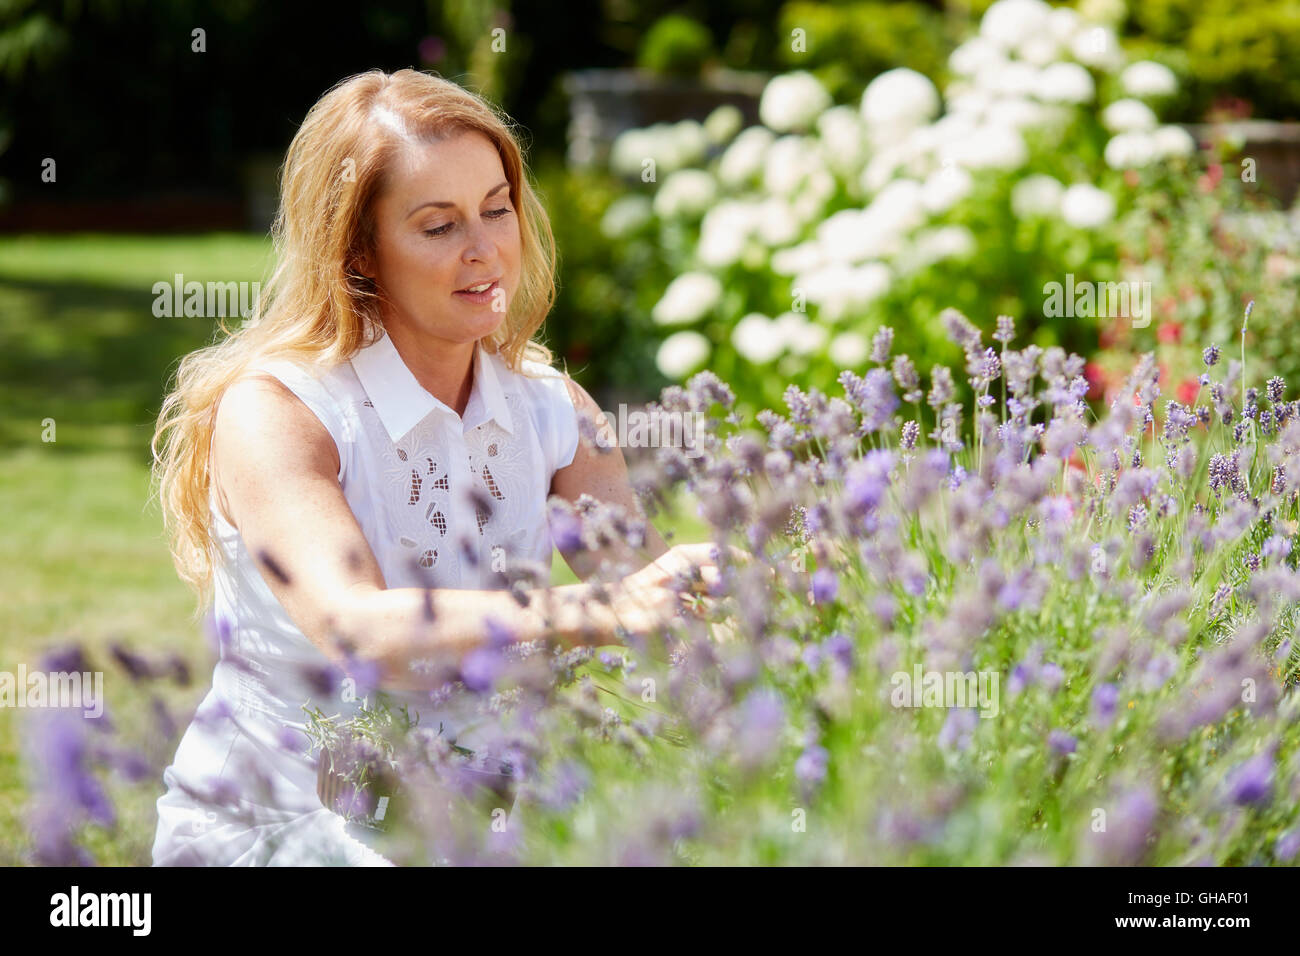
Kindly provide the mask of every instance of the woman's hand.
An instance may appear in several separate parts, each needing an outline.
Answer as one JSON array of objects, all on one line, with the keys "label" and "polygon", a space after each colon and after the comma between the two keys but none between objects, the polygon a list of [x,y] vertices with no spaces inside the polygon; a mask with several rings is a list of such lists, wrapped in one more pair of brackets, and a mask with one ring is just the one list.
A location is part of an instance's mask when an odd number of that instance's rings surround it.
[{"label": "woman's hand", "polygon": [[[613,595],[612,610],[620,626],[634,633],[648,633],[664,629],[694,606],[689,597],[713,592],[722,580],[715,558],[716,546],[709,543],[676,545],[638,571],[628,575],[612,587]],[[695,585],[683,589],[681,585],[693,580]]]}]

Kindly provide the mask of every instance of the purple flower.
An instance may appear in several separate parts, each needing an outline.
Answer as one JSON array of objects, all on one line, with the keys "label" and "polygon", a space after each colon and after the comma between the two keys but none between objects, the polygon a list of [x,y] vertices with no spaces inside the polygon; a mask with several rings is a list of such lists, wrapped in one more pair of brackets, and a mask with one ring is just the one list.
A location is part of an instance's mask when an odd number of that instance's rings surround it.
[{"label": "purple flower", "polygon": [[895,570],[905,592],[916,597],[924,596],[928,582],[928,568],[921,557],[913,552],[908,552],[904,557],[900,567]]},{"label": "purple flower", "polygon": [[300,668],[300,674],[315,695],[322,697],[332,696],[339,688],[343,675],[340,669],[329,663],[320,665],[306,664]]},{"label": "purple flower", "polygon": [[1048,746],[1056,753],[1063,756],[1074,753],[1077,748],[1077,739],[1070,735],[1058,729],[1053,729],[1048,736]]},{"label": "purple flower", "polygon": [[542,792],[542,802],[551,810],[562,810],[570,806],[580,798],[590,784],[590,774],[584,765],[571,759],[565,759],[559,763]]},{"label": "purple flower", "polygon": [[1064,673],[1061,667],[1053,662],[1048,662],[1042,666],[1039,676],[1040,682],[1045,689],[1050,693],[1054,693],[1061,685],[1064,679]]},{"label": "purple flower", "polygon": [[1290,538],[1280,534],[1274,534],[1265,541],[1261,549],[1262,555],[1266,558],[1279,558],[1284,559],[1289,556],[1292,548],[1292,543]]},{"label": "purple flower", "polygon": [[871,606],[872,611],[886,629],[892,627],[898,611],[897,603],[893,596],[884,591],[872,598]]},{"label": "purple flower", "polygon": [[368,697],[371,693],[380,687],[381,667],[376,660],[358,657],[349,652],[345,656],[345,670],[348,677],[354,682],[355,693],[358,698]]},{"label": "purple flower", "polygon": [[1300,852],[1300,828],[1290,830],[1279,837],[1274,846],[1274,855],[1278,862],[1288,862]]},{"label": "purple flower", "polygon": [[964,314],[953,308],[945,308],[940,314],[939,319],[950,339],[968,352],[977,351],[980,347],[980,333]]},{"label": "purple flower", "polygon": [[867,372],[849,397],[855,406],[862,412],[863,418],[862,428],[865,433],[875,432],[889,426],[894,412],[898,407],[900,401],[895,393],[890,373],[882,368],[875,368]]},{"label": "purple flower", "polygon": [[829,759],[828,751],[820,745],[813,745],[806,748],[795,761],[794,772],[796,777],[804,787],[810,789],[819,785],[825,778],[827,771]]},{"label": "purple flower", "polygon": [[516,636],[510,628],[493,617],[489,615],[485,620],[488,642],[488,646],[498,650],[512,645],[516,643]]},{"label": "purple flower", "polygon": [[[1147,845],[1158,811],[1158,805],[1153,789],[1145,784],[1122,792],[1112,801],[1095,809],[1106,813],[1104,818],[1092,815],[1092,822],[1083,839],[1082,854],[1085,863],[1089,865],[1132,866],[1141,863],[1147,853]],[[1104,825],[1098,829],[1095,822],[1104,819]]]},{"label": "purple flower", "polygon": [[283,724],[276,732],[276,743],[280,749],[290,752],[299,752],[305,750],[305,745],[301,731]]},{"label": "purple flower", "polygon": [[899,355],[894,357],[891,366],[892,374],[899,387],[904,390],[904,400],[911,402],[918,402],[922,394],[919,389],[920,379],[914,364],[907,355]]},{"label": "purple flower", "polygon": [[1113,683],[1103,683],[1094,690],[1091,701],[1093,720],[1100,726],[1108,726],[1113,720],[1119,696],[1119,688]]},{"label": "purple flower", "polygon": [[137,682],[143,680],[151,680],[156,676],[154,668],[148,659],[117,642],[112,642],[109,649],[112,656],[125,671],[132,682]]},{"label": "purple flower", "polygon": [[879,329],[872,338],[870,360],[874,363],[882,365],[889,361],[895,334],[891,327],[885,326]]},{"label": "purple flower", "polygon": [[567,555],[583,549],[582,520],[567,508],[559,507],[551,507],[549,514],[549,525],[553,543],[561,553]]},{"label": "purple flower", "polygon": [[1033,676],[1029,670],[1024,664],[1017,664],[1013,669],[1007,681],[1007,691],[1010,696],[1015,696],[1019,694],[1033,682]]},{"label": "purple flower", "polygon": [[1271,795],[1273,772],[1273,754],[1267,751],[1250,758],[1233,769],[1228,776],[1228,794],[1233,803],[1239,805],[1266,802]]},{"label": "purple flower", "polygon": [[41,657],[40,669],[48,673],[84,673],[94,671],[85,657],[83,648],[79,645],[73,644],[68,646],[49,650]]},{"label": "purple flower", "polygon": [[1072,520],[1074,512],[1074,502],[1067,496],[1051,496],[1043,499],[1040,504],[1040,512],[1045,523],[1054,527],[1062,527],[1066,525]]},{"label": "purple flower", "polygon": [[781,734],[785,726],[785,714],[781,696],[774,691],[766,688],[759,688],[749,694],[739,709],[736,733],[737,755],[742,766],[748,769],[754,769],[767,761],[779,745]]},{"label": "purple flower", "polygon": [[708,411],[715,403],[726,409],[731,409],[735,401],[734,391],[712,371],[706,369],[695,374],[686,383],[692,410],[702,412]]},{"label": "purple flower", "polygon": [[926,401],[930,406],[937,409],[948,403],[955,394],[955,390],[951,370],[944,366],[935,366],[931,372],[932,386]]},{"label": "purple flower", "polygon": [[975,708],[952,708],[938,737],[938,746],[948,749],[966,750],[970,747],[979,719]]},{"label": "purple flower", "polygon": [[478,647],[466,654],[461,663],[460,669],[462,682],[473,692],[486,692],[492,690],[505,667],[500,654],[497,650],[487,647]]},{"label": "purple flower", "polygon": [[130,750],[116,748],[110,753],[109,758],[114,769],[130,782],[138,782],[155,774],[154,769],[144,755]]},{"label": "purple flower", "polygon": [[1215,345],[1211,345],[1203,350],[1203,361],[1206,366],[1212,366],[1216,364],[1220,357],[1220,351],[1219,347]]},{"label": "purple flower", "polygon": [[1142,678],[1143,688],[1149,692],[1153,692],[1161,688],[1177,670],[1177,657],[1169,652],[1162,652],[1153,656],[1147,663]]},{"label": "purple flower", "polygon": [[884,497],[889,486],[889,474],[894,462],[893,452],[885,450],[874,450],[851,466],[845,480],[843,499],[845,512],[851,516],[858,517],[874,509]]},{"label": "purple flower", "polygon": [[820,568],[812,575],[812,596],[815,604],[826,604],[834,601],[838,592],[838,581],[833,571],[828,568]]},{"label": "purple flower", "polygon": [[824,652],[833,659],[846,671],[851,670],[853,665],[853,655],[854,651],[852,642],[848,636],[841,632],[835,631],[823,643]]},{"label": "purple flower", "polygon": [[1032,571],[1027,569],[1020,569],[1009,576],[997,593],[997,602],[1005,610],[1013,612],[1027,606],[1031,608],[1038,603],[1038,587]]},{"label": "purple flower", "polygon": [[81,713],[59,708],[37,711],[30,719],[26,736],[34,771],[34,789],[38,797],[30,823],[36,847],[36,861],[42,865],[84,865],[92,862],[89,854],[75,844],[76,829],[87,820],[109,828],[116,823],[116,812],[104,788],[94,773],[94,755],[89,741],[87,720]]}]

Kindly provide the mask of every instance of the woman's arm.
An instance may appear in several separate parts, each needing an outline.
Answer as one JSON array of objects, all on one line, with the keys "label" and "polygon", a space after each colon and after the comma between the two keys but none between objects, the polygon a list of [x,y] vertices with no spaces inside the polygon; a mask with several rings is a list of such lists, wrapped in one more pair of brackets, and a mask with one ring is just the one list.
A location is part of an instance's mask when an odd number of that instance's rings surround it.
[{"label": "woman's arm", "polygon": [[290,618],[332,661],[345,660],[339,637],[351,642],[355,654],[379,665],[381,683],[396,688],[422,688],[422,672],[411,663],[429,658],[455,661],[486,640],[485,619],[491,615],[523,642],[554,635],[569,643],[614,643],[613,628],[650,629],[671,618],[679,599],[667,584],[682,564],[708,564],[708,556],[685,549],[613,589],[613,607],[593,600],[596,586],[580,584],[529,591],[529,607],[521,607],[509,592],[450,589],[386,588],[382,571],[338,483],[338,449],[317,417],[275,378],[256,375],[230,386],[219,405],[213,433],[212,473],[218,501]]},{"label": "woman's arm", "polygon": [[[629,515],[644,516],[630,483],[627,465],[607,420],[597,404],[582,387],[570,379],[565,379],[579,419],[586,416],[605,437],[607,447],[600,448],[580,438],[574,459],[570,465],[555,472],[550,492],[574,503],[584,493],[605,503],[622,506]],[[563,556],[576,575],[585,581],[598,571],[604,561],[639,568],[670,550],[659,533],[647,519],[644,546],[637,550],[621,542],[596,552],[584,550]]]}]

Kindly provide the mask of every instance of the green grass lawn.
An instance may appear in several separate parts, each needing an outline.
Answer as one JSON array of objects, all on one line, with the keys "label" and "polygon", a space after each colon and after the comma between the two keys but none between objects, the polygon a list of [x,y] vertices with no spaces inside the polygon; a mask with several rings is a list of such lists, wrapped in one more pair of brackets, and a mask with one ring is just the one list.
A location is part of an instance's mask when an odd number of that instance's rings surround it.
[{"label": "green grass lawn", "polygon": [[[115,640],[145,652],[179,651],[193,666],[193,685],[162,690],[163,701],[180,717],[186,716],[206,689],[211,664],[201,626],[193,622],[194,602],[173,571],[156,505],[149,506],[149,441],[167,378],[181,355],[210,341],[216,323],[196,318],[159,319],[153,315],[153,285],[181,273],[188,280],[262,280],[271,248],[263,237],[228,234],[196,237],[40,236],[0,237],[0,502],[6,519],[0,533],[0,605],[5,608],[0,669],[13,673],[20,661],[33,668],[44,650],[80,641],[95,667],[104,669],[109,714],[119,726],[134,726],[148,717],[149,697],[132,693],[128,678],[111,661],[106,647]],[[22,815],[27,798],[20,759],[24,711],[0,709],[0,863],[18,862],[28,845]],[[116,792],[120,821],[117,831],[90,842],[102,863],[147,863],[154,823],[152,804],[161,790],[160,782],[148,781]],[[45,424],[53,419],[53,442]]]},{"label": "green grass lawn", "polygon": [[[107,649],[115,640],[148,654],[181,653],[195,676],[191,686],[160,688],[161,698],[182,728],[209,685],[212,660],[201,625],[193,622],[194,601],[174,573],[156,504],[149,504],[149,442],[167,379],[181,355],[212,340],[216,320],[154,317],[152,286],[181,272],[189,282],[263,280],[270,245],[263,237],[228,234],[194,237],[0,237],[0,507],[5,518],[0,530],[0,671],[14,672],[20,662],[33,669],[44,651],[76,641],[86,648],[91,663],[104,671],[108,711],[118,727],[139,727],[149,719],[151,703],[113,663]],[[114,832],[88,834],[88,845],[102,864],[147,864],[156,820],[153,805],[162,788],[160,779],[112,786],[120,821]],[[21,863],[29,846],[23,819],[28,799],[21,762],[23,711],[0,708],[0,864]],[[680,535],[698,537],[703,525],[689,520],[676,523]],[[575,580],[557,554],[554,577],[557,584]],[[46,419],[54,419],[54,441],[42,441]]]}]

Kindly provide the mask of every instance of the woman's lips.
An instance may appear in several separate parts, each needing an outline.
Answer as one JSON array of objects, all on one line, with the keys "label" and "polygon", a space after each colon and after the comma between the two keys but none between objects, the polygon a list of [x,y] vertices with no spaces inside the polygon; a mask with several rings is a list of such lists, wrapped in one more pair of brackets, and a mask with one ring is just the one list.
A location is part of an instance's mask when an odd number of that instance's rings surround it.
[{"label": "woman's lips", "polygon": [[499,287],[499,282],[494,280],[489,287],[481,292],[475,293],[462,290],[452,293],[456,296],[468,302],[475,304],[487,304],[492,302]]}]

